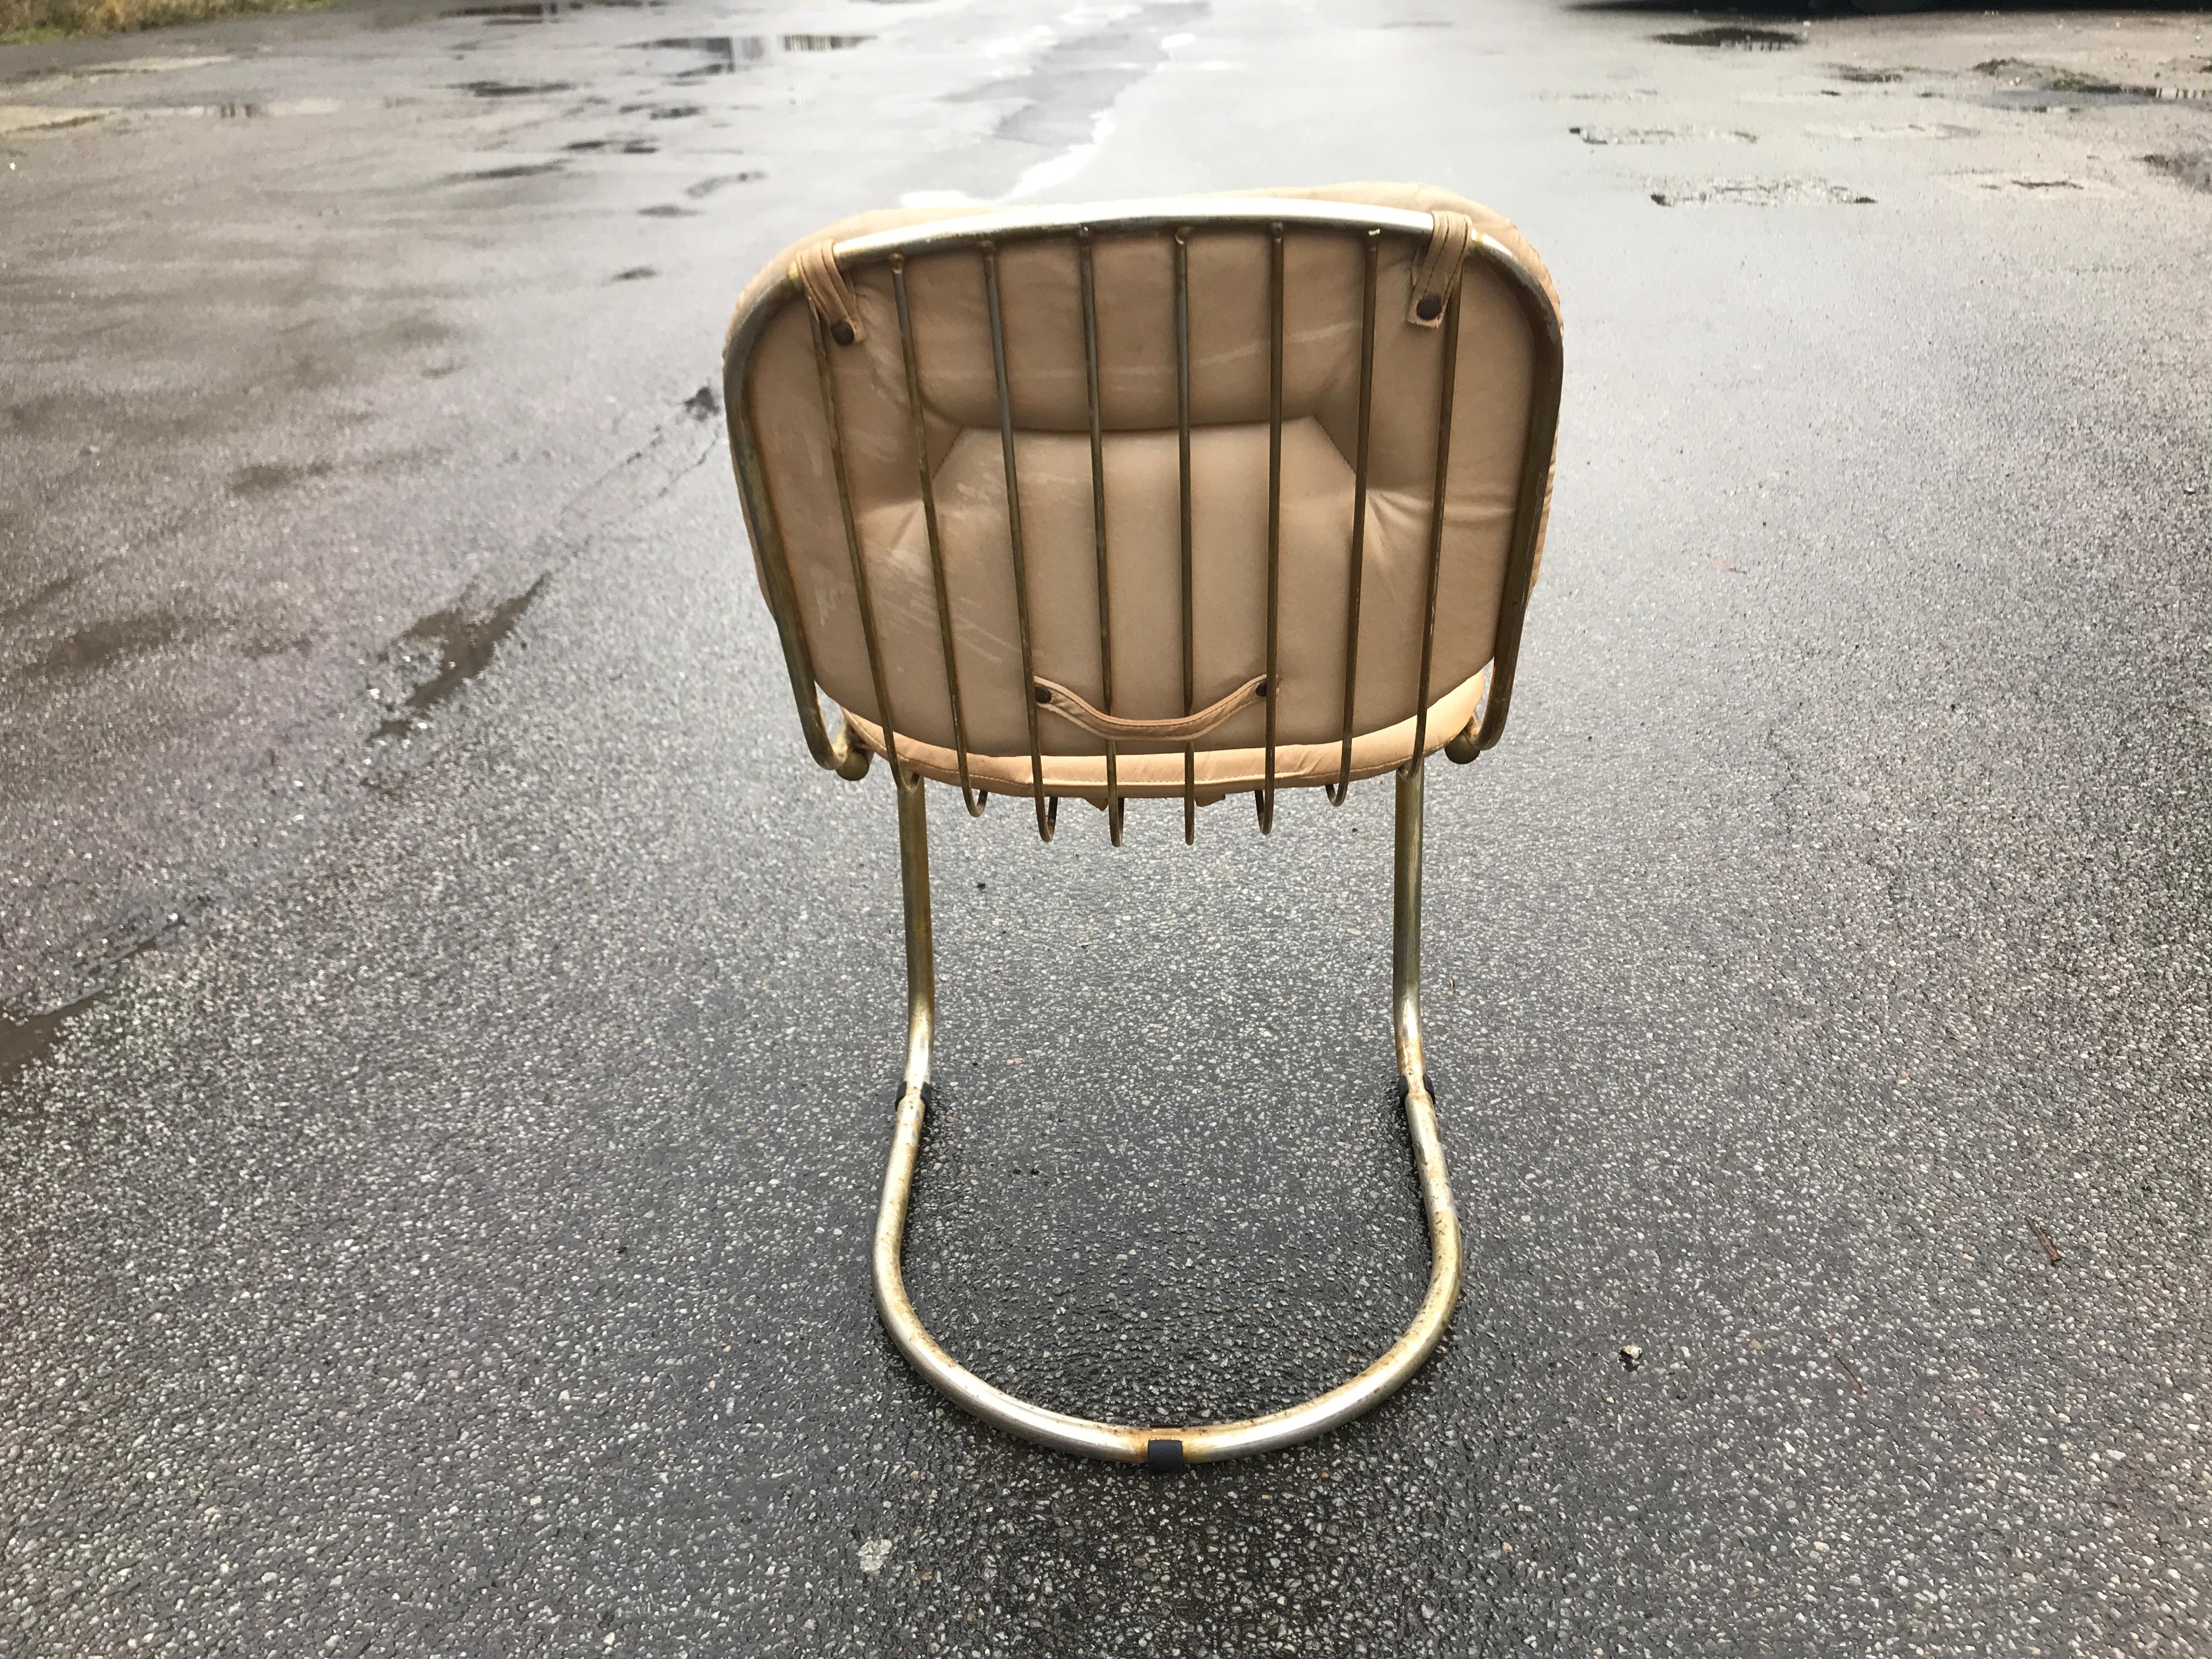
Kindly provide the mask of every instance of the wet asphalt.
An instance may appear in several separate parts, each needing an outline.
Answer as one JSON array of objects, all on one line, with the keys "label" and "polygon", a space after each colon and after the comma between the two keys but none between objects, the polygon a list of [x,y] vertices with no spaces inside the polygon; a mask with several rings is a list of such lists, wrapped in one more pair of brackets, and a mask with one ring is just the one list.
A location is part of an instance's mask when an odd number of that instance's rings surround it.
[{"label": "wet asphalt", "polygon": [[[2212,739],[2212,19],[2196,10],[1704,18],[1632,6],[1163,0],[1055,10],[1005,0],[741,7],[675,1],[564,8],[371,6],[0,54],[0,1654],[2182,1655],[2212,1652],[2212,1382],[2207,1286]],[[1549,259],[1568,309],[1568,381],[1553,534],[1503,746],[1430,781],[1426,1009],[1445,1140],[1468,1238],[1466,1298],[1444,1348],[1392,1404],[1302,1449],[1170,1478],[1064,1460],[964,1419],[908,1373],[875,1325],[866,1255],[901,1042],[897,884],[889,785],[843,786],[807,762],[746,555],[713,392],[726,307],[770,251],[833,214],[939,193],[1059,200],[1364,176],[1431,178],[1507,211]],[[918,1305],[949,1347],[997,1382],[1060,1408],[1158,1420],[1265,1410],[1335,1382],[1389,1342],[1426,1271],[1389,1054],[1388,788],[1287,799],[1270,840],[1231,802],[1184,849],[1174,804],[1133,807],[1126,848],[1079,807],[1044,848],[1015,811],[933,811],[942,1038],[908,1262]]]}]

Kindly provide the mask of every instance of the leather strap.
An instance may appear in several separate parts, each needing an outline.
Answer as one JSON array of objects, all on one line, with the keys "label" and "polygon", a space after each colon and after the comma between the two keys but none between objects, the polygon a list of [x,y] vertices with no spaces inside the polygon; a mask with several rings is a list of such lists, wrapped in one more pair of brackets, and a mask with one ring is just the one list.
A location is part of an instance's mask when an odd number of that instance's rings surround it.
[{"label": "leather strap", "polygon": [[1033,682],[1038,702],[1088,733],[1109,739],[1163,742],[1189,741],[1205,734],[1243,709],[1255,704],[1267,695],[1267,678],[1264,675],[1255,677],[1207,708],[1186,715],[1153,720],[1127,719],[1105,714],[1067,688],[1039,677]]},{"label": "leather strap", "polygon": [[1432,213],[1432,231],[1423,257],[1414,272],[1407,315],[1407,323],[1422,327],[1440,327],[1446,308],[1459,282],[1474,229],[1469,216],[1449,210]]},{"label": "leather strap", "polygon": [[813,309],[827,326],[831,337],[841,345],[849,345],[865,339],[867,333],[854,295],[837,264],[832,240],[823,238],[801,248],[793,261],[789,274],[802,286]]}]

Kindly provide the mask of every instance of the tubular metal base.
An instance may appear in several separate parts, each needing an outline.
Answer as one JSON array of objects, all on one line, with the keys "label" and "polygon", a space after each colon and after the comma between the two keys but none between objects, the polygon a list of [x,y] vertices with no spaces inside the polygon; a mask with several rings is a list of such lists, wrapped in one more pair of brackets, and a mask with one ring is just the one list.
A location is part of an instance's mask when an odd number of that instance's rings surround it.
[{"label": "tubular metal base", "polygon": [[934,1015],[924,784],[912,774],[899,777],[899,813],[908,972],[908,1054],[874,1238],[875,1296],[882,1322],[905,1358],[939,1389],[972,1413],[1029,1439],[1069,1453],[1168,1469],[1271,1450],[1310,1438],[1374,1407],[1408,1380],[1438,1345],[1456,1304],[1462,1280],[1462,1237],[1437,1134],[1433,1099],[1426,1080],[1419,1016],[1419,940],[1423,774],[1417,762],[1397,774],[1394,915],[1395,1027],[1406,1115],[1428,1223],[1432,1267],[1427,1291],[1411,1324],[1387,1352],[1353,1378],[1291,1407],[1234,1422],[1186,1426],[1119,1425],[1086,1419],[1029,1404],[994,1387],[953,1360],[922,1325],[905,1290],[902,1268],[903,1238],[922,1126],[930,1097],[927,1084]]}]

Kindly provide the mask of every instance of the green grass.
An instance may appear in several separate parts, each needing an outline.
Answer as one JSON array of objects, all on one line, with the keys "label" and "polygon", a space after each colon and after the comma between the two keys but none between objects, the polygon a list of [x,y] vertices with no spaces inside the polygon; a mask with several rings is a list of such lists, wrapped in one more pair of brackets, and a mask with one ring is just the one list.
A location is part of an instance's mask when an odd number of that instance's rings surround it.
[{"label": "green grass", "polygon": [[0,0],[0,45],[31,44],[88,36],[101,36],[240,15],[310,9],[330,2],[326,0]]}]

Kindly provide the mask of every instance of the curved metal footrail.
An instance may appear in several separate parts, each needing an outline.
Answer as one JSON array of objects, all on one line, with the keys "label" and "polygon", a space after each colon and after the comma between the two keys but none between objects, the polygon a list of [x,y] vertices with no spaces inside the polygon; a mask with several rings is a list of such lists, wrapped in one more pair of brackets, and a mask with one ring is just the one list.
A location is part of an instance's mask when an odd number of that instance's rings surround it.
[{"label": "curved metal footrail", "polygon": [[882,1322],[905,1358],[939,1389],[976,1417],[1064,1452],[1168,1469],[1267,1451],[1309,1439],[1372,1408],[1401,1387],[1433,1352],[1452,1316],[1462,1284],[1462,1237],[1437,1133],[1433,1097],[1426,1079],[1419,1019],[1422,774],[1418,762],[1398,775],[1394,927],[1395,1026],[1407,1121],[1428,1224],[1432,1267],[1425,1296],[1406,1331],[1378,1359],[1341,1384],[1285,1409],[1231,1422],[1191,1425],[1121,1425],[1084,1419],[1030,1404],[995,1387],[952,1359],[921,1323],[905,1290],[901,1260],[912,1183],[930,1092],[927,1081],[933,1023],[933,980],[923,784],[917,776],[899,778],[902,884],[906,898],[909,1027],[908,1060],[874,1237],[873,1264],[876,1299]]}]

